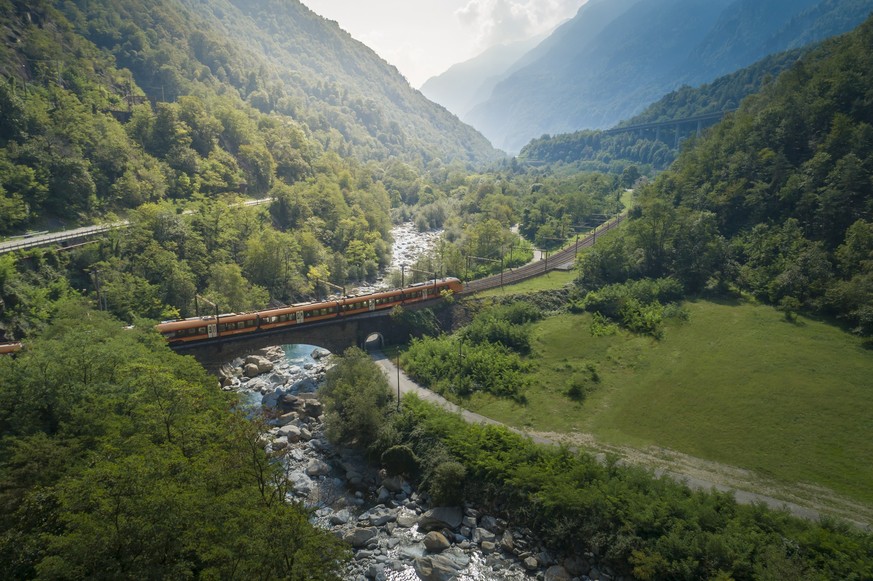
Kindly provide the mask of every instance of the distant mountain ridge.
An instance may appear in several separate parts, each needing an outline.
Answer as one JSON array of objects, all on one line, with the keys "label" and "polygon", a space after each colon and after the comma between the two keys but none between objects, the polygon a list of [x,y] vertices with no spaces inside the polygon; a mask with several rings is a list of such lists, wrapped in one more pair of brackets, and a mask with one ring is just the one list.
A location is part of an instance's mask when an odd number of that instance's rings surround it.
[{"label": "distant mountain ridge", "polygon": [[485,134],[496,147],[515,153],[533,137],[588,128],[606,128],[634,115],[665,94],[685,84],[695,86],[747,66],[769,54],[802,46],[853,29],[873,11],[873,0],[664,0],[589,0],[574,17],[535,49],[535,58],[524,57],[528,63],[495,86],[491,98],[475,107],[464,119]]},{"label": "distant mountain ridge", "polygon": [[487,99],[496,84],[512,71],[517,62],[548,35],[540,35],[534,38],[518,42],[503,44],[490,48],[473,59],[454,65],[442,74],[430,78],[421,86],[420,91],[429,99],[442,105],[462,119],[477,104]]}]

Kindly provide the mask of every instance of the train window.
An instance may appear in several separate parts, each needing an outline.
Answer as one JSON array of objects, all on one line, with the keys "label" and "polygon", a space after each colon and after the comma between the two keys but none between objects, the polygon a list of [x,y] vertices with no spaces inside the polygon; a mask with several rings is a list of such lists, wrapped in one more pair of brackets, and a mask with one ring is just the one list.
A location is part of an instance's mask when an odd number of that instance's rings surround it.
[{"label": "train window", "polygon": [[199,327],[197,330],[197,334],[206,334],[206,327]]}]

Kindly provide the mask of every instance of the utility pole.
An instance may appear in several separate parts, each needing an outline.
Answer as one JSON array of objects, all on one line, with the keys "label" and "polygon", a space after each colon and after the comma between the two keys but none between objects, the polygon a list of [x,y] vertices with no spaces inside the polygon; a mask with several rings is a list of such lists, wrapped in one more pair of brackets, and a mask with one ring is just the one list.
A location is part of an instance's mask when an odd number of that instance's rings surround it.
[{"label": "utility pole", "polygon": [[400,412],[400,400],[401,396],[400,383],[400,351],[398,346],[397,355],[396,367],[397,383],[397,412]]}]

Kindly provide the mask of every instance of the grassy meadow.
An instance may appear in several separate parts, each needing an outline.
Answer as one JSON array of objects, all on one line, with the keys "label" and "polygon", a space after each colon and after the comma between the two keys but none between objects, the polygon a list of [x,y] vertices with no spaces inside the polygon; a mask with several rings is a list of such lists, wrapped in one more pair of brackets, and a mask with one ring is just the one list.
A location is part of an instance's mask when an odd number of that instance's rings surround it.
[{"label": "grassy meadow", "polygon": [[622,332],[607,336],[592,337],[590,314],[554,316],[538,323],[534,331],[533,386],[527,392],[528,404],[523,406],[481,394],[462,403],[485,416],[534,431],[588,433],[604,443],[641,448],[656,446],[754,471],[758,475],[781,482],[822,485],[848,498],[873,506],[873,352],[864,348],[860,340],[831,325],[801,317],[793,324],[771,306],[702,302],[685,304],[691,315],[687,322],[669,324],[661,341]]}]

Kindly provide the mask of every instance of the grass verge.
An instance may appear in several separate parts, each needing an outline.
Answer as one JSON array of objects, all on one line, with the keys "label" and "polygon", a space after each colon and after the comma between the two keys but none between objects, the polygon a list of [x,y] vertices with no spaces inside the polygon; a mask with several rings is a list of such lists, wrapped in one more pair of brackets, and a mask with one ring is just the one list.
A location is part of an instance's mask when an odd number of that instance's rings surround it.
[{"label": "grass verge", "polygon": [[524,406],[478,394],[462,405],[488,417],[534,431],[587,433],[606,443],[641,448],[655,446],[746,469],[779,482],[822,486],[873,507],[873,384],[873,354],[863,348],[861,341],[828,324],[800,317],[797,323],[788,323],[780,313],[769,307],[747,304],[722,304],[704,301],[686,304],[692,316],[687,323],[668,326],[663,341],[620,333],[608,337],[592,337],[590,315],[561,315],[540,322],[535,329],[534,387],[527,392],[528,404]]}]

